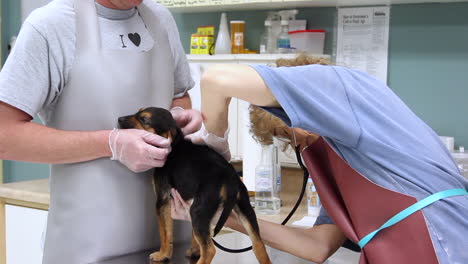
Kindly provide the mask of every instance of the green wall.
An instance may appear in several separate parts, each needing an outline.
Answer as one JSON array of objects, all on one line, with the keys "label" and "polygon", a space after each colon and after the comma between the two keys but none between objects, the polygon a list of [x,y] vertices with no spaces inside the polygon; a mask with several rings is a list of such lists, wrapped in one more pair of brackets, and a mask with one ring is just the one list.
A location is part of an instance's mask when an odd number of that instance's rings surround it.
[{"label": "green wall", "polygon": [[[395,5],[391,9],[392,16],[391,20],[389,54],[389,85],[410,107],[418,115],[425,121],[440,135],[448,135],[456,137],[456,145],[463,145],[468,147],[468,3]],[[297,18],[308,20],[309,28],[327,29],[326,53],[333,53],[334,31],[336,8],[305,8],[300,10]],[[203,13],[174,14],[181,35],[181,39],[185,49],[188,50],[190,34],[196,31],[196,27],[200,25],[214,25],[218,28],[220,12]],[[227,12],[229,20],[246,20],[246,48],[257,49],[260,36],[263,31],[263,23],[266,11]],[[31,164],[15,162],[5,162],[5,181],[14,181],[47,177],[48,169],[46,165]],[[3,33],[5,42],[5,34],[9,34],[19,27],[19,1],[2,1],[12,6],[10,11],[4,3],[4,26],[9,30]]]},{"label": "green wall", "polygon": [[2,44],[2,65],[6,58],[8,42],[12,36],[17,35],[21,25],[21,17],[20,0],[1,0],[2,8],[1,14],[2,20],[2,34],[1,38]]}]

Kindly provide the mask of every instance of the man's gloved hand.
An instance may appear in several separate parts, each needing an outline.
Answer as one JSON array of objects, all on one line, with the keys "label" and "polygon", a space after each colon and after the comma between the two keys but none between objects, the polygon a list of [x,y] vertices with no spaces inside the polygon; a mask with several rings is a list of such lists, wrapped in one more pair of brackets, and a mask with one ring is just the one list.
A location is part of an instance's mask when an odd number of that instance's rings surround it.
[{"label": "man's gloved hand", "polygon": [[170,111],[177,124],[177,126],[181,128],[182,132],[184,135],[188,135],[193,133],[197,131],[201,128],[203,120],[202,115],[198,110],[192,109],[184,109],[181,107],[175,107],[170,110]]},{"label": "man's gloved hand", "polygon": [[228,138],[229,129],[227,129],[225,133],[223,138],[219,137],[214,134],[210,133],[206,130],[204,126],[200,130],[192,134],[185,136],[185,139],[189,140],[193,143],[199,145],[206,145],[211,148],[220,154],[229,162],[231,158],[231,155],[229,147]]},{"label": "man's gloved hand", "polygon": [[143,172],[155,167],[163,167],[167,157],[171,150],[169,140],[160,136],[143,130],[135,129],[114,129],[109,135],[109,144],[112,154],[111,160],[118,160],[132,171],[135,172]]}]

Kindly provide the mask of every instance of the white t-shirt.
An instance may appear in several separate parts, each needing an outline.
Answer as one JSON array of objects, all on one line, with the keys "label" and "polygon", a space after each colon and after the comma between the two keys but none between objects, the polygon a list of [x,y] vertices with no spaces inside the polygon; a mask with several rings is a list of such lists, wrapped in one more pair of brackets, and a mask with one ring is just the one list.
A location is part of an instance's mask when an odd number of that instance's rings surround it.
[{"label": "white t-shirt", "polygon": [[[33,11],[23,24],[15,45],[0,73],[0,100],[21,110],[32,116],[42,112],[53,111],[54,105],[63,88],[67,83],[70,70],[74,61],[75,45],[75,16],[73,6],[73,0],[55,0],[47,5]],[[151,49],[155,44],[148,30],[137,9],[123,10],[110,9],[96,4],[101,35],[102,47],[109,49],[128,49],[145,51]],[[150,9],[160,18],[168,34],[171,50],[175,63],[174,79],[175,81],[174,94],[175,99],[194,86],[185,53],[181,44],[176,24],[171,14],[165,7],[150,0],[144,0]]]}]

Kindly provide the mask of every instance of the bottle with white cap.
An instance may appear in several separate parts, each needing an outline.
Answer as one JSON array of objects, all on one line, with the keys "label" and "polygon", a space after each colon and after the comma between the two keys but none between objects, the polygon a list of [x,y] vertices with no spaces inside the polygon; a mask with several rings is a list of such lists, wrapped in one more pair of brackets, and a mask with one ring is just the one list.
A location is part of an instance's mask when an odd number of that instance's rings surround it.
[{"label": "bottle with white cap", "polygon": [[265,26],[265,31],[263,35],[262,36],[260,44],[260,53],[263,54],[272,54],[276,53],[276,37],[273,33],[272,26],[272,21],[268,20],[266,20],[264,24]]}]

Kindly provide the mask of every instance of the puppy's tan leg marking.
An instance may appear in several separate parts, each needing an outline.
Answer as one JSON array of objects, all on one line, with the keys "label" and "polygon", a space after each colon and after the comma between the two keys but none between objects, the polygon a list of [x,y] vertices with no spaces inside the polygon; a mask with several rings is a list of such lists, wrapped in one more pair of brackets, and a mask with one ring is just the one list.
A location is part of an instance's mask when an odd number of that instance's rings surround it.
[{"label": "puppy's tan leg marking", "polygon": [[220,190],[220,195],[219,195],[221,199],[221,201],[226,201],[227,199],[227,194],[226,187],[227,186],[223,185]]},{"label": "puppy's tan leg marking", "polygon": [[158,215],[159,224],[160,240],[161,246],[159,251],[155,252],[150,255],[150,259],[153,261],[164,261],[169,259],[172,257],[173,249],[173,221],[171,217],[170,204],[164,204],[160,209]]},{"label": "puppy's tan leg marking", "polygon": [[194,232],[194,237],[200,248],[200,257],[196,264],[210,264],[212,261],[216,252],[216,250],[210,236],[206,241],[201,237]]},{"label": "puppy's tan leg marking", "polygon": [[244,215],[238,210],[235,211],[238,215],[241,222],[241,223],[247,232],[252,242],[252,245],[254,253],[257,258],[258,262],[261,264],[271,264],[271,262],[267,253],[266,250],[265,246],[259,235],[255,232],[250,223]]},{"label": "puppy's tan leg marking", "polygon": [[200,257],[200,247],[197,241],[196,241],[194,232],[192,230],[192,235],[191,248],[186,251],[186,256],[191,258],[195,258]]}]

